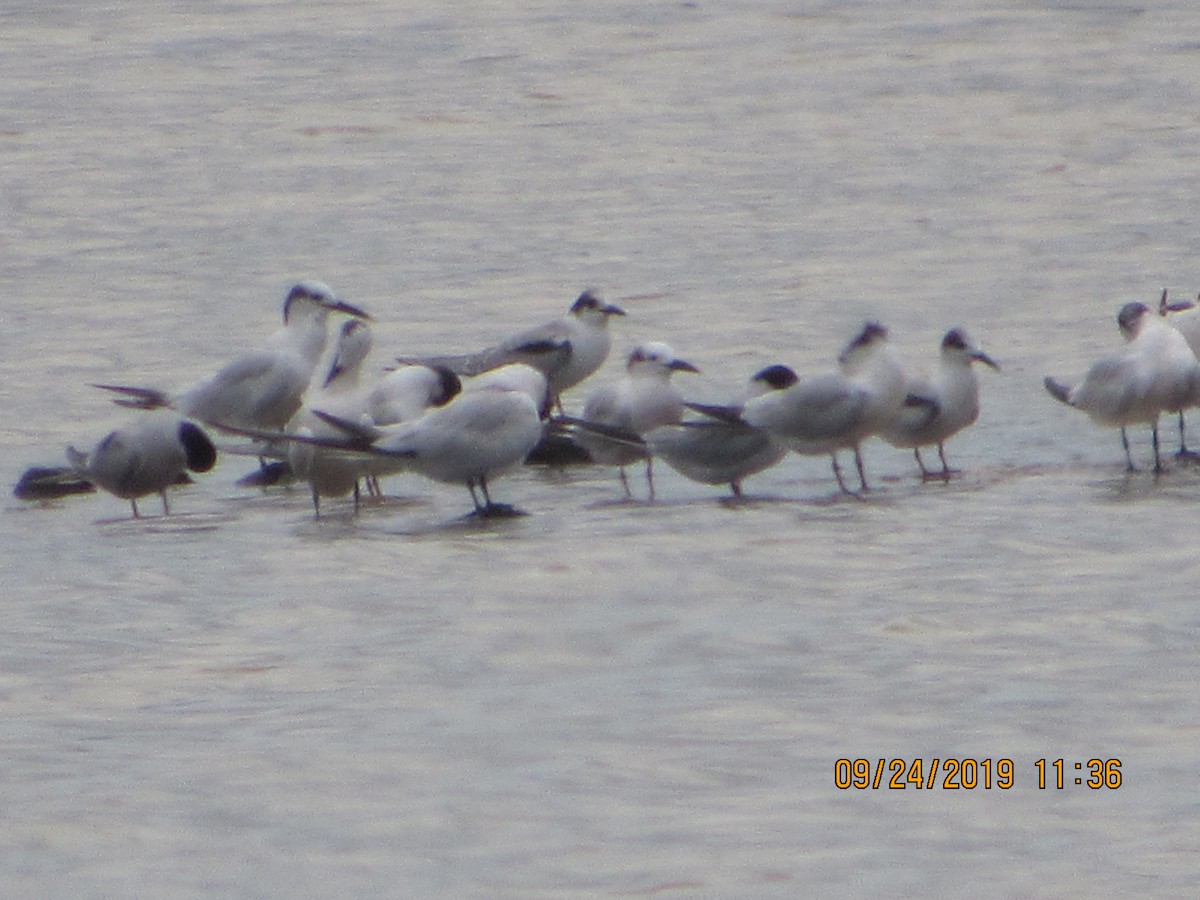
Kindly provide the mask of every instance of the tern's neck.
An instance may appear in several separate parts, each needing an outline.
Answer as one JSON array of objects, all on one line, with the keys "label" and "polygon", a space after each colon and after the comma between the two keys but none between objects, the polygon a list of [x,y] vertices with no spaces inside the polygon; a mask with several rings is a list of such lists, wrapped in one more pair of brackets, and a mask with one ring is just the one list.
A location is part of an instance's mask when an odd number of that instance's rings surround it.
[{"label": "tern's neck", "polygon": [[321,313],[313,316],[295,317],[286,325],[280,335],[281,342],[312,365],[316,365],[324,351],[327,339],[326,317],[323,310]]}]

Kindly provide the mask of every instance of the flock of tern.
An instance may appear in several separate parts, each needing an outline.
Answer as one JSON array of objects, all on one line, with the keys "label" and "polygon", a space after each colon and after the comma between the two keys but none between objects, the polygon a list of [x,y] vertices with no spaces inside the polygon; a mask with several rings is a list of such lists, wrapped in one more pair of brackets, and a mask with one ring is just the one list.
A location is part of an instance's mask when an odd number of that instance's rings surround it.
[{"label": "flock of tern", "polygon": [[[15,493],[29,499],[66,493],[64,474],[130,501],[135,518],[138,498],[158,493],[168,514],[167,490],[194,472],[208,472],[217,460],[216,446],[200,425],[248,442],[249,451],[308,485],[317,517],[322,499],[352,496],[357,511],[361,487],[378,494],[380,477],[405,470],[469,489],[476,516],[512,513],[511,507],[493,502],[489,482],[521,465],[550,440],[579,449],[594,463],[617,467],[626,496],[633,497],[625,467],[644,464],[649,498],[654,498],[653,461],[661,460],[691,480],[729,488],[740,497],[742,480],[779,462],[788,452],[829,457],[839,490],[852,495],[837,458],[841,450],[854,454],[859,491],[869,490],[860,447],[871,436],[913,451],[922,478],[950,478],[944,443],[979,417],[979,387],[973,364],[1000,367],[958,327],[946,332],[933,373],[917,376],[905,372],[889,344],[886,327],[868,321],[846,346],[829,372],[802,375],[775,363],[753,374],[736,403],[688,403],[672,376],[699,370],[661,341],[640,343],[629,352],[622,377],[589,392],[578,415],[565,415],[561,396],[599,370],[611,351],[610,319],[626,312],[585,290],[564,315],[478,352],[425,358],[403,357],[379,376],[363,371],[372,347],[370,316],[316,281],[296,284],[285,297],[282,326],[261,349],[231,361],[209,378],[179,392],[116,384],[97,384],[123,406],[145,410],[86,452],[67,448],[68,469],[29,469]],[[1129,469],[1134,468],[1125,429],[1143,423],[1152,430],[1155,472],[1161,470],[1157,424],[1162,413],[1179,414],[1181,453],[1185,454],[1183,410],[1200,403],[1200,312],[1167,302],[1165,291],[1157,310],[1138,302],[1121,307],[1117,325],[1126,342],[1120,351],[1099,360],[1076,382],[1046,377],[1047,392],[1104,425],[1119,427]],[[920,449],[936,447],[940,468],[928,468]],[[345,317],[327,348],[330,315]]]}]

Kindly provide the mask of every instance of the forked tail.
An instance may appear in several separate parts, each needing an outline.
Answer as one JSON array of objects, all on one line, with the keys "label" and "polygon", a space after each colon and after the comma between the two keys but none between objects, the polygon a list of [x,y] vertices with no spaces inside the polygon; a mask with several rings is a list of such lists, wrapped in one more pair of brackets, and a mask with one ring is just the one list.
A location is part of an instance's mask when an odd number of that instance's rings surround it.
[{"label": "forked tail", "polygon": [[150,388],[120,385],[100,384],[94,383],[90,386],[123,395],[113,401],[118,405],[130,408],[149,410],[170,407],[171,403],[166,394],[161,390]]}]

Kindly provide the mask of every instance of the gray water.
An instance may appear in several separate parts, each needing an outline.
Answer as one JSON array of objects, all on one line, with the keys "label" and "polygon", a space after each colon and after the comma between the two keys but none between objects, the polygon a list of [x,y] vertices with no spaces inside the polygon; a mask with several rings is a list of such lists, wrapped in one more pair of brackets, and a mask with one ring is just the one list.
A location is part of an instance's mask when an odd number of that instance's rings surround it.
[{"label": "gray water", "polygon": [[[527,469],[493,486],[528,517],[469,525],[466,491],[402,475],[356,519],[334,501],[318,523],[303,489],[261,492],[235,485],[254,463],[232,456],[173,498],[173,516],[130,520],[127,504],[106,494],[3,507],[4,614],[0,619],[0,894],[6,897],[1191,896],[1200,870],[1197,536],[1200,467],[1126,475],[1117,437],[1044,395],[1043,374],[1072,375],[1119,343],[1113,316],[1121,303],[1200,291],[1200,8],[1189,2],[747,2],[452,5],[422,2],[56,4],[15,1],[0,14],[0,309],[0,477],[11,486],[27,465],[60,462],[67,442],[89,445],[126,418],[90,381],[187,385],[270,332],[289,284],[313,276],[374,312],[378,366],[395,354],[467,349],[561,312],[585,285],[627,308],[603,381],[635,341],[664,338],[704,373],[680,378],[695,399],[723,400],[767,362],[822,371],[865,318],[880,318],[911,365],[931,365],[943,330],[961,325],[1004,366],[982,374],[983,416],[948,447],[960,478],[921,485],[910,455],[878,443],[865,448],[874,490],[863,502],[836,497],[826,460],[796,457],[747,482],[748,504],[659,470],[657,502],[624,502],[613,471]],[[1011,789],[838,789],[836,760],[1012,759]],[[1074,762],[1120,760],[1120,788],[1075,786]],[[1036,760],[1065,759],[1065,788],[1038,789]]]}]

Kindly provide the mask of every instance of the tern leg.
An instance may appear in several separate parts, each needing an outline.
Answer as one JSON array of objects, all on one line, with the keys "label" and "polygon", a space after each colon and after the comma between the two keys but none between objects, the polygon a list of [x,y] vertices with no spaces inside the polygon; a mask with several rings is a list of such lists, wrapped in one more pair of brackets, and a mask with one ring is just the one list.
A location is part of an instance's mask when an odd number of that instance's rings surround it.
[{"label": "tern leg", "polygon": [[855,460],[858,475],[860,480],[861,490],[865,492],[870,490],[866,480],[864,466],[859,446],[856,444],[854,448]]},{"label": "tern leg", "polygon": [[949,480],[951,473],[944,451],[944,443],[940,442],[937,444],[939,458],[942,466],[942,471],[940,474],[943,479]]},{"label": "tern leg", "polygon": [[1154,470],[1155,474],[1161,474],[1164,470],[1161,463],[1160,454],[1158,423],[1157,419],[1151,424],[1152,438],[1152,443],[1154,462]]},{"label": "tern leg", "polygon": [[922,459],[919,447],[914,447],[914,454],[921,473],[922,479],[926,480],[930,478],[932,473],[929,472]]},{"label": "tern leg", "polygon": [[1176,456],[1179,459],[1187,461],[1195,461],[1200,459],[1200,455],[1194,451],[1189,450],[1186,445],[1185,426],[1185,415],[1183,410],[1178,411],[1178,422],[1180,446]]},{"label": "tern leg", "polygon": [[166,490],[165,488],[159,492],[161,498],[163,509],[163,513],[164,517],[170,515],[169,503]]},{"label": "tern leg", "polygon": [[314,519],[320,519],[320,500],[318,492],[315,486],[311,486],[311,493],[314,509]]},{"label": "tern leg", "polygon": [[136,503],[136,499],[131,498],[130,501],[132,510],[132,514],[134,519],[140,518],[140,514]]},{"label": "tern leg", "polygon": [[627,498],[632,498],[632,494],[623,465],[619,469],[619,477],[624,489]]},{"label": "tern leg", "polygon": [[1120,429],[1121,439],[1127,461],[1127,471],[1131,472],[1138,471],[1133,462],[1125,426],[1121,425]]},{"label": "tern leg", "polygon": [[356,517],[359,513],[360,507],[360,490],[358,481],[356,478],[353,489],[353,512]]},{"label": "tern leg", "polygon": [[484,507],[481,505],[476,492],[476,485],[473,479],[467,483],[467,485],[475,510],[478,513],[483,511]]},{"label": "tern leg", "polygon": [[647,456],[646,467],[646,477],[648,485],[648,495],[650,500],[655,500],[655,492],[652,468],[652,458]]},{"label": "tern leg", "polygon": [[485,502],[485,509],[491,509],[493,505],[485,476],[479,478],[479,486]]},{"label": "tern leg", "polygon": [[743,493],[740,481],[735,480],[730,483],[730,486],[733,497],[740,499],[743,498]]},{"label": "tern leg", "polygon": [[836,453],[831,454],[832,469],[840,489],[844,494],[854,494],[847,487],[844,481],[838,461]]}]

